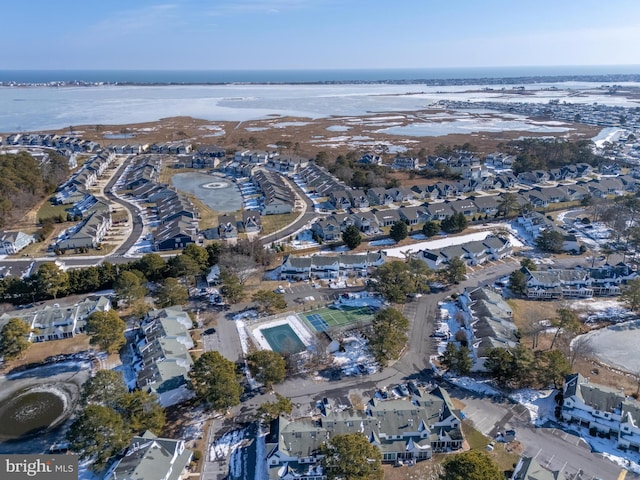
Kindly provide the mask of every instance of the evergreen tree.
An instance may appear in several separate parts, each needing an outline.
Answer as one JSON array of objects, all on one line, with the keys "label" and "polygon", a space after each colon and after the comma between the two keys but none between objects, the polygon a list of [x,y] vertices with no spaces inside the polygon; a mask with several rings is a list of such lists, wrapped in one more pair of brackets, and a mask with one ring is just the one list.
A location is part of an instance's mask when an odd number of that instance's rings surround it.
[{"label": "evergreen tree", "polygon": [[114,353],[119,351],[122,346],[127,342],[124,333],[126,326],[124,322],[114,310],[103,311],[96,311],[88,317],[86,325],[86,331],[90,338],[90,345],[96,345],[102,350],[108,353]]},{"label": "evergreen tree", "polygon": [[426,222],[425,223],[422,229],[422,233],[427,237],[431,237],[437,234],[440,230],[440,223],[436,221],[432,220]]},{"label": "evergreen tree", "polygon": [[370,443],[365,435],[361,433],[335,435],[321,447],[324,457],[322,461],[328,480],[381,480],[385,477],[382,468],[382,455],[380,449]]},{"label": "evergreen tree", "polygon": [[224,357],[217,351],[209,351],[201,355],[195,362],[189,374],[191,381],[191,385],[198,399],[206,403],[214,410],[225,410],[240,403],[240,396],[243,389],[239,382],[239,378],[236,372],[236,365]]},{"label": "evergreen tree", "polygon": [[2,328],[0,331],[0,357],[4,358],[4,360],[10,360],[18,358],[29,348],[30,344],[28,336],[31,330],[29,324],[18,318],[11,318]]},{"label": "evergreen tree", "polygon": [[442,480],[504,480],[505,474],[491,458],[483,452],[472,450],[471,451],[463,452],[446,458],[443,464],[443,473],[440,478]]},{"label": "evergreen tree", "polygon": [[405,239],[408,235],[408,228],[406,223],[402,221],[396,221],[391,227],[389,236],[394,240],[398,242]]},{"label": "evergreen tree", "polygon": [[275,384],[280,383],[285,379],[286,373],[286,363],[283,357],[278,353],[271,350],[259,350],[246,356],[249,370],[258,382],[262,383],[269,389]]},{"label": "evergreen tree", "polygon": [[356,247],[360,245],[362,239],[361,234],[358,228],[354,225],[349,225],[345,230],[342,235],[342,239],[347,247],[352,250],[356,248]]},{"label": "evergreen tree", "polygon": [[372,332],[369,336],[369,346],[377,362],[383,367],[387,366],[389,362],[398,359],[403,348],[405,347],[408,340],[407,332],[409,327],[409,321],[401,312],[391,307],[379,310],[375,315],[371,325]]}]

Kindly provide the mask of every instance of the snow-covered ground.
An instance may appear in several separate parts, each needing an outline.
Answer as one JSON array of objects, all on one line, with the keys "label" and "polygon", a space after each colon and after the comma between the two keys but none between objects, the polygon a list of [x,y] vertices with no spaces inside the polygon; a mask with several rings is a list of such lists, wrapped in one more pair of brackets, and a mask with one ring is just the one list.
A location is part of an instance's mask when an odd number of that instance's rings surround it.
[{"label": "snow-covered ground", "polygon": [[489,381],[479,381],[469,377],[452,377],[446,376],[448,382],[470,391],[487,395],[503,395],[500,391],[491,385]]},{"label": "snow-covered ground", "polygon": [[[458,236],[444,236],[440,238],[434,239],[400,247],[390,248],[383,249],[389,257],[404,258],[406,253],[411,252],[415,253],[420,250],[432,250],[454,245],[458,245],[474,241],[483,240],[488,236],[491,235],[491,231],[480,231]],[[513,246],[522,246],[524,244],[511,234],[510,241]],[[504,228],[504,223],[499,225]]]},{"label": "snow-covered ground", "polygon": [[375,240],[370,242],[369,243],[370,246],[379,246],[394,245],[398,242],[390,238],[386,238],[388,239]]},{"label": "snow-covered ground", "polygon": [[592,298],[588,299],[584,299],[569,301],[568,304],[573,310],[580,312],[585,312],[581,315],[587,323],[595,323],[601,321],[620,323],[633,319],[637,317],[635,313],[631,311],[616,299],[610,298]]},{"label": "snow-covered ground", "polygon": [[373,295],[368,292],[360,292],[358,293],[352,293],[347,296],[340,296],[339,300],[335,301],[335,305],[339,308],[343,306],[354,307],[369,306],[373,307],[378,308],[384,305],[384,300],[381,296],[377,295]]},{"label": "snow-covered ground", "polygon": [[556,390],[544,390],[522,389],[515,392],[509,395],[512,400],[523,405],[528,409],[532,423],[538,426],[542,425],[549,420],[555,420],[555,409],[556,405],[555,400]]},{"label": "snow-covered ground", "polygon": [[241,430],[234,430],[224,435],[210,446],[209,451],[209,460],[212,461],[225,459],[234,451],[241,447],[248,432],[246,428]]},{"label": "snow-covered ground", "polygon": [[[361,334],[357,334],[344,338],[342,342],[343,351],[335,352],[333,361],[335,365],[342,367],[342,371],[344,375],[357,375],[364,372],[359,369],[363,369],[368,373],[375,373],[378,367],[373,356],[368,348],[368,342]],[[359,364],[363,367],[358,367]]]},{"label": "snow-covered ground", "polygon": [[591,448],[595,452],[601,453],[606,458],[626,469],[638,474],[640,474],[640,454],[628,451],[622,451],[616,448],[615,444],[615,440],[591,436],[587,427],[582,427],[572,424],[570,430],[578,434]]}]

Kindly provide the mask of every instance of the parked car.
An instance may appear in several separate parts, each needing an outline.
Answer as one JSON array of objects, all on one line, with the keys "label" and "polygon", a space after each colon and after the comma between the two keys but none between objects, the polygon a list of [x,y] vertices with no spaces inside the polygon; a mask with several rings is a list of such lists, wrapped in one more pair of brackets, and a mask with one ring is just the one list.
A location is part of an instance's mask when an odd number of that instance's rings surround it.
[{"label": "parked car", "polygon": [[400,384],[398,385],[398,389],[399,391],[401,396],[408,396],[410,392],[405,384]]}]

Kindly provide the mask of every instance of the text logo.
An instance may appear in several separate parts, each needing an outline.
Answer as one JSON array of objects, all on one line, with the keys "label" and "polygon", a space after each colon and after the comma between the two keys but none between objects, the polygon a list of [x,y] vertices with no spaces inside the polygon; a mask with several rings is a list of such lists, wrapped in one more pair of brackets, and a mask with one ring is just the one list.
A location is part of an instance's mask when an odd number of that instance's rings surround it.
[{"label": "text logo", "polygon": [[0,478],[3,480],[27,480],[31,479],[44,480],[77,480],[78,476],[78,457],[74,455],[0,455]]}]

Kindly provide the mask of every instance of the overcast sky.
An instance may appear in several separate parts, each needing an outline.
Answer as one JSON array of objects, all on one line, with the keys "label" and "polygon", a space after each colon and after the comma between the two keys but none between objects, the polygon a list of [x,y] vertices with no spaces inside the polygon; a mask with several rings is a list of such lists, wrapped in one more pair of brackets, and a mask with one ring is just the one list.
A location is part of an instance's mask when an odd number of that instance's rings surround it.
[{"label": "overcast sky", "polygon": [[11,0],[3,3],[1,13],[0,44],[3,50],[0,61],[1,69],[159,69],[170,70],[405,68],[562,65],[640,65],[640,0],[232,0]]}]

